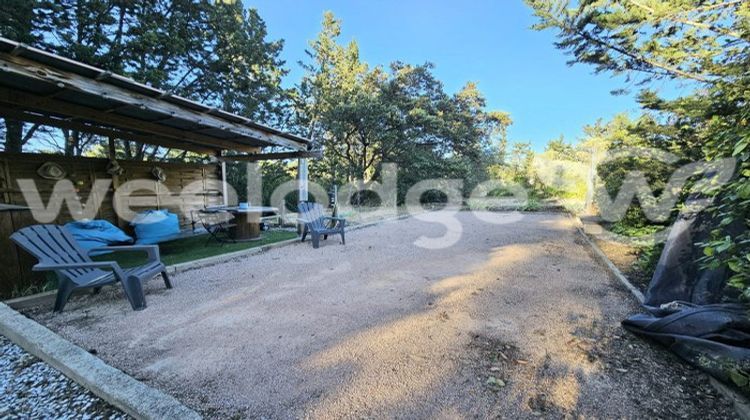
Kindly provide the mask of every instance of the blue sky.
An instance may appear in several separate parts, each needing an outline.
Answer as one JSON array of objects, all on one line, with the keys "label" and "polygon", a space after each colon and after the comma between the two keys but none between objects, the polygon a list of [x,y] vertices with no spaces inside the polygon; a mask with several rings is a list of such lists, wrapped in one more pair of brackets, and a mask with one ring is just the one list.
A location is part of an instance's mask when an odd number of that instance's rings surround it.
[{"label": "blue sky", "polygon": [[397,0],[366,1],[362,0],[246,0],[245,5],[257,9],[267,24],[270,38],[286,40],[282,57],[291,71],[285,83],[295,84],[303,74],[297,62],[306,58],[304,51],[320,30],[323,11],[330,10],[343,21],[342,41],[356,40],[359,44],[362,58],[371,65],[386,65],[395,60],[411,63],[433,62],[436,66],[435,73],[449,92],[456,92],[466,81],[475,81],[488,100],[488,108],[509,111],[514,121],[509,133],[511,141],[531,141],[536,150],[542,150],[547,140],[563,135],[569,140],[580,138],[582,126],[624,111],[636,112],[638,108],[633,96],[612,96],[609,91],[625,87],[623,79],[604,74],[594,75],[592,67],[584,65],[566,66],[567,57],[553,46],[554,32],[539,32],[529,29],[535,20],[522,0]]}]

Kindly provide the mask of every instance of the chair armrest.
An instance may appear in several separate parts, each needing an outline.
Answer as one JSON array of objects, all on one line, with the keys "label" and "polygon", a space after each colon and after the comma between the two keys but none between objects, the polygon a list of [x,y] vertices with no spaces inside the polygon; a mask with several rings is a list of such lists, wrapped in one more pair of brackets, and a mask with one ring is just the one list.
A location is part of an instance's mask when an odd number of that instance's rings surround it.
[{"label": "chair armrest", "polygon": [[343,226],[347,225],[346,224],[346,219],[344,218],[327,216],[323,216],[323,219],[327,220],[331,220],[341,224]]},{"label": "chair armrest", "polygon": [[160,261],[160,256],[159,247],[156,245],[127,245],[123,246],[110,246],[98,247],[88,250],[89,256],[92,252],[107,251],[121,252],[138,251],[142,251],[146,253],[150,261]]},{"label": "chair armrest", "polygon": [[114,261],[95,261],[93,262],[60,263],[51,264],[47,263],[38,263],[32,267],[32,271],[48,271],[85,268],[108,269],[114,272],[117,277],[122,280],[125,278],[124,273],[118,263]]}]

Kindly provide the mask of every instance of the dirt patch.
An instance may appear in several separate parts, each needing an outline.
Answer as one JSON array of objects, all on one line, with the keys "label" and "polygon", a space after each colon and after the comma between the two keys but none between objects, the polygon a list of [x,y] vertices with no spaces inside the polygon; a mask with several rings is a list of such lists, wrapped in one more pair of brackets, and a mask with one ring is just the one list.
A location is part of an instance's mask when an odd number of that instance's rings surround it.
[{"label": "dirt patch", "polygon": [[480,335],[474,335],[474,336],[468,347],[469,354],[472,354],[470,366],[472,367],[477,378],[484,381],[485,388],[494,393],[500,392],[506,387],[516,368],[522,365],[528,364],[528,362],[521,354],[517,346],[506,343],[501,340]]},{"label": "dirt patch", "polygon": [[655,343],[645,342],[640,338],[617,328],[594,321],[574,332],[575,338],[568,344],[574,346],[592,362],[600,364],[603,370],[617,379],[619,391],[627,394],[629,399],[638,410],[652,417],[663,418],[732,418],[736,417],[730,402],[716,393],[705,374],[685,363]]},{"label": "dirt patch", "polygon": [[591,238],[602,251],[610,260],[628,279],[634,286],[643,292],[647,289],[653,273],[643,271],[637,264],[639,249],[634,246],[622,243],[605,240],[599,237],[593,236]]},{"label": "dirt patch", "polygon": [[[597,373],[592,375],[573,371],[552,354],[547,354],[540,360],[530,360],[514,345],[501,340],[476,335],[466,351],[472,355],[468,365],[473,367],[478,383],[484,383],[486,397],[490,400],[491,412],[507,412],[507,402],[516,396],[524,408],[523,416],[551,418],[699,418],[722,419],[737,418],[730,402],[716,392],[702,372],[684,363],[657,345],[645,342],[615,326],[572,313],[569,319],[573,324],[570,337],[561,347],[585,360],[586,364],[596,367]],[[578,399],[574,405],[565,404],[564,390],[567,386],[570,390],[576,389],[588,398]],[[606,393],[602,394],[603,389],[617,394],[617,403],[612,399],[609,403]],[[493,378],[501,380],[501,388]]]}]

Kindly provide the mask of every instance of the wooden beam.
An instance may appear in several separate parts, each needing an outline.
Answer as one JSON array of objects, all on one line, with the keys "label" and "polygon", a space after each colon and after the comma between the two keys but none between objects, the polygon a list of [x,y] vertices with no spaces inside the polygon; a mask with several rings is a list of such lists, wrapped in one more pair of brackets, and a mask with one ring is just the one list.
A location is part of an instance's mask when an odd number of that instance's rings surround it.
[{"label": "wooden beam", "polygon": [[243,136],[272,145],[287,147],[298,150],[305,149],[309,142],[296,136],[287,136],[260,129],[250,125],[251,121],[238,116],[233,117],[241,119],[246,123],[233,122],[216,116],[211,113],[198,111],[183,107],[159,98],[147,96],[101,81],[85,77],[75,73],[66,72],[44,64],[20,57],[16,57],[6,53],[0,53],[0,71],[40,82],[55,84],[64,83],[68,89],[126,104],[138,105],[143,109],[166,115],[170,115],[202,125],[217,128],[225,127],[224,130],[230,131],[239,136]]},{"label": "wooden beam", "polygon": [[315,151],[280,152],[278,153],[262,153],[243,155],[233,155],[223,156],[218,159],[225,161],[247,162],[251,162],[267,160],[297,159],[304,158],[322,158],[322,151],[317,150]]},{"label": "wooden beam", "polygon": [[45,125],[91,133],[103,136],[110,136],[164,147],[190,151],[203,154],[214,154],[216,149],[190,143],[180,142],[155,136],[141,134],[124,131],[116,129],[90,125],[79,122],[22,112],[0,105],[0,116]]},{"label": "wooden beam", "polygon": [[179,142],[187,142],[214,149],[225,149],[245,151],[252,151],[255,146],[247,146],[193,133],[188,130],[183,130],[139,120],[134,118],[98,110],[49,98],[41,97],[27,93],[13,90],[0,86],[0,101],[14,106],[46,113],[59,114],[71,117],[108,125],[124,131],[133,129],[155,135],[162,138],[171,138],[175,145],[169,147],[187,150],[189,149],[178,146]]}]

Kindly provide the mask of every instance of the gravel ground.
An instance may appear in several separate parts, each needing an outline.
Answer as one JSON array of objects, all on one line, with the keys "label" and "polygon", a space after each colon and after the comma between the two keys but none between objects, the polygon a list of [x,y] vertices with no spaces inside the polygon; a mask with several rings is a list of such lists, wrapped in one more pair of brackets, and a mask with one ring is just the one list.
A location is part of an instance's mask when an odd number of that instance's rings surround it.
[{"label": "gravel ground", "polygon": [[[149,309],[133,313],[118,288],[109,287],[97,295],[76,297],[61,315],[52,315],[47,307],[28,311],[29,315],[118,368],[173,395],[209,417],[298,418],[533,418],[537,417],[632,418],[733,418],[731,403],[715,393],[705,377],[661,348],[631,336],[621,328],[620,321],[639,309],[631,296],[597,263],[567,215],[480,213],[481,218],[505,223],[489,223],[468,212],[461,212],[447,230],[443,224],[407,219],[350,232],[344,247],[334,237],[315,250],[308,244],[298,244],[174,276],[175,289],[166,290],[156,281],[146,286]],[[458,241],[451,246],[434,250],[416,245],[447,233]]]},{"label": "gravel ground", "polygon": [[0,336],[0,419],[127,419],[126,415],[91,393],[50,366],[13,343],[4,336]]}]

